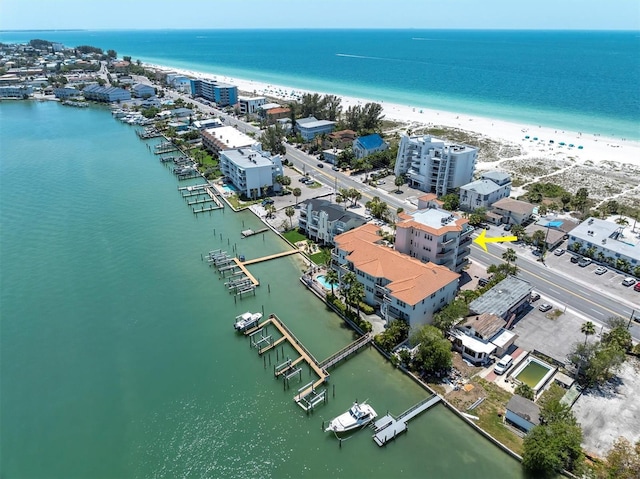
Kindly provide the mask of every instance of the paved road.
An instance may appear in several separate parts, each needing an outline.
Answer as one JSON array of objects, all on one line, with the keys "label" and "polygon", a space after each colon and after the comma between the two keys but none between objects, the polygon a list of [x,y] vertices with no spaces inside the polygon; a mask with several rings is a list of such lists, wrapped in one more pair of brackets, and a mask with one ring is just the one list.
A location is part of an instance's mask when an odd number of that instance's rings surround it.
[{"label": "paved road", "polygon": [[[532,284],[534,290],[558,305],[572,309],[597,324],[606,325],[606,320],[614,315],[627,319],[631,317],[633,308],[608,295],[604,294],[593,288],[586,288],[581,285],[576,285],[575,281],[569,277],[557,273],[547,268],[542,263],[520,260],[516,263],[520,270],[518,276]],[[494,245],[488,244],[488,253],[484,252],[479,246],[473,244],[471,251],[471,259],[486,265],[503,263],[501,256],[504,250]],[[632,321],[630,331],[635,340],[640,340],[640,326]],[[640,311],[636,310],[636,314],[640,314]]]}]

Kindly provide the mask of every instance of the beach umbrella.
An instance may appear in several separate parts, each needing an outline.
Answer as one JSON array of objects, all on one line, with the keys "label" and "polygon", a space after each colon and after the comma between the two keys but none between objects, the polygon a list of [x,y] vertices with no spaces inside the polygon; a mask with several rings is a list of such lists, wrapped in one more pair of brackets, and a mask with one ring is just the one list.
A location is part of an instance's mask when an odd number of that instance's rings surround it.
[{"label": "beach umbrella", "polygon": [[533,140],[536,141],[539,139],[536,137],[534,137]]},{"label": "beach umbrella", "polygon": [[580,145],[579,144],[578,149],[583,149],[583,147],[584,146]]},{"label": "beach umbrella", "polygon": [[529,139],[530,137],[531,136],[527,135],[526,134],[525,139]]},{"label": "beach umbrella", "polygon": [[570,144],[567,146],[571,147],[574,147],[574,144]]},{"label": "beach umbrella", "polygon": [[560,142],[559,145],[564,146],[565,144],[565,142]]}]

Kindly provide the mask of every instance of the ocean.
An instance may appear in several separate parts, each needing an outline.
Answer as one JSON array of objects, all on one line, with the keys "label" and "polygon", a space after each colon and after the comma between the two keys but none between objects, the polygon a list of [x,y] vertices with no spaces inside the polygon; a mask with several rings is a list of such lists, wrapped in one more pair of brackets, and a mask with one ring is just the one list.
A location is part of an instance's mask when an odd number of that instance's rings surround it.
[{"label": "ocean", "polygon": [[23,42],[35,37],[61,42],[70,47],[88,43],[145,61],[309,90],[334,93],[425,108],[429,108],[615,137],[640,140],[640,33],[636,31],[496,31],[474,30],[205,30],[0,32],[0,42]]},{"label": "ocean", "polygon": [[[390,365],[374,349],[366,349],[331,371],[328,402],[308,416],[292,401],[297,388],[313,379],[305,368],[300,382],[293,379],[289,391],[273,378],[272,366],[283,357],[259,357],[246,338],[233,332],[233,317],[248,310],[277,314],[318,359],[326,358],[355,339],[351,331],[298,281],[304,266],[297,257],[285,257],[249,267],[262,282],[255,295],[236,298],[228,292],[221,277],[202,260],[202,253],[220,248],[253,258],[289,248],[274,232],[241,239],[241,230],[261,228],[261,222],[251,213],[233,213],[228,209],[194,216],[176,188],[198,181],[179,182],[148,148],[159,140],[139,141],[132,127],[114,120],[106,107],[72,108],[53,102],[0,102],[0,329],[0,424],[0,477],[62,479],[199,477],[208,478],[403,478],[523,478],[520,464],[481,436],[440,404],[410,422],[410,431],[382,449],[373,442],[369,430],[358,432],[340,446],[334,437],[321,431],[322,422],[342,413],[355,400],[367,400],[381,413],[400,413],[427,396],[425,391]],[[292,349],[284,347],[280,354],[294,358]]]}]

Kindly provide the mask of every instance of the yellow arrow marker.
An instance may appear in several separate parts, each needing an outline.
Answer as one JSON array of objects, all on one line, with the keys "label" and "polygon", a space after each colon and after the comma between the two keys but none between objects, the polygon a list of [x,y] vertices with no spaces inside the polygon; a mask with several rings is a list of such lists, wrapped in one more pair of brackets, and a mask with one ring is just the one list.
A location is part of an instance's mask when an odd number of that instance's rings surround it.
[{"label": "yellow arrow marker", "polygon": [[476,243],[486,252],[488,252],[486,244],[488,243],[507,242],[516,241],[518,240],[517,236],[496,237],[488,238],[486,236],[486,230],[483,230],[479,236],[472,241]]}]

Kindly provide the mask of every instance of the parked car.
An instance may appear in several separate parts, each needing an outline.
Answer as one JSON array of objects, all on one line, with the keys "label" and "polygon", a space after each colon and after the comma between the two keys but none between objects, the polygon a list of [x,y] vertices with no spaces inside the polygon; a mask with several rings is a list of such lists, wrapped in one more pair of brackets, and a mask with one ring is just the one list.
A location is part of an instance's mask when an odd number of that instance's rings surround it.
[{"label": "parked car", "polygon": [[501,358],[495,366],[494,368],[494,372],[499,375],[500,375],[504,374],[511,365],[513,361],[513,358],[509,355],[507,354]]},{"label": "parked car", "polygon": [[592,260],[589,258],[583,258],[579,260],[578,265],[581,267],[585,267],[592,263]]},{"label": "parked car", "polygon": [[598,275],[602,275],[606,273],[608,269],[602,266],[598,266],[594,271],[595,274]]},{"label": "parked car", "polygon": [[482,287],[486,286],[489,282],[490,281],[486,278],[479,278],[478,283],[480,287]]},{"label": "parked car", "polygon": [[634,287],[634,291],[640,292],[640,282],[638,282]]},{"label": "parked car", "polygon": [[333,171],[339,171],[339,167],[334,165],[332,168]]},{"label": "parked car", "polygon": [[324,164],[322,163],[317,163],[317,167],[320,168],[324,168]]},{"label": "parked car", "polygon": [[503,231],[510,231],[512,227],[512,225],[510,224],[506,224],[503,229],[505,230]]},{"label": "parked car", "polygon": [[635,284],[636,284],[636,280],[634,278],[628,277],[622,281],[622,285],[627,286],[631,286]]},{"label": "parked car", "polygon": [[576,255],[572,255],[571,260],[569,260],[573,263],[578,263],[580,260],[578,256]]},{"label": "parked car", "polygon": [[552,309],[552,307],[550,304],[546,303],[542,303],[538,308],[541,312],[546,312]]},{"label": "parked car", "polygon": [[533,302],[534,302],[540,299],[540,294],[536,292],[532,292],[530,296],[530,301]]},{"label": "parked car", "polygon": [[565,250],[561,248],[554,250],[554,255],[559,256],[563,255],[565,252]]}]

